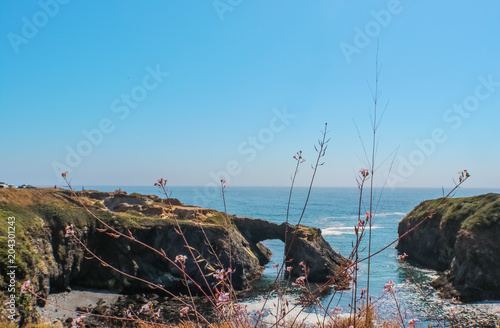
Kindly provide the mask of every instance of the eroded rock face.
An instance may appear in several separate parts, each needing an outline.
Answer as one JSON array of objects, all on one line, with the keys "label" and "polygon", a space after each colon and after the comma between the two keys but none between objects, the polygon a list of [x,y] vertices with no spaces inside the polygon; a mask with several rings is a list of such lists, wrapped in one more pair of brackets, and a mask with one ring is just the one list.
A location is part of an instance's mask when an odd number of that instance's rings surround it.
[{"label": "eroded rock face", "polygon": [[334,251],[328,243],[321,235],[321,230],[301,225],[297,227],[284,223],[280,225],[263,220],[244,217],[235,217],[234,222],[245,238],[251,242],[253,251],[257,254],[262,263],[264,258],[264,264],[269,262],[269,255],[254,249],[261,243],[259,242],[269,239],[279,239],[285,243],[285,250],[288,254],[286,259],[288,264],[287,265],[292,267],[291,276],[296,277],[303,275],[302,267],[298,264],[302,262],[308,270],[308,280],[312,282],[324,283],[338,273],[342,266],[346,264],[346,259]]},{"label": "eroded rock face", "polygon": [[137,197],[121,193],[119,194],[115,194],[111,195],[103,200],[103,204],[111,211],[115,211],[116,208],[120,206],[129,206],[133,207],[133,205],[141,205],[139,206],[148,205],[152,205],[154,201],[146,197]]},{"label": "eroded rock face", "polygon": [[432,283],[435,288],[439,289],[442,296],[447,298],[456,297],[463,301],[500,300],[500,194],[486,194],[479,196],[444,200],[431,218],[426,218],[428,211],[436,206],[440,200],[427,201],[420,204],[400,222],[398,232],[401,236],[425,219],[424,223],[416,230],[401,239],[397,247],[399,252],[408,254],[411,260],[426,267],[443,272],[441,276]]},{"label": "eroded rock face", "polygon": [[[184,276],[180,270],[174,266],[172,262],[164,259],[154,252],[125,238],[115,238],[106,234],[89,232],[86,237],[86,243],[90,249],[96,249],[96,253],[106,262],[123,272],[162,286],[166,289],[176,292],[184,290],[183,284]],[[181,229],[195,257],[200,256],[217,268],[229,268],[229,257],[226,251],[231,248],[233,252],[232,265],[239,273],[234,275],[233,286],[239,290],[249,288],[252,281],[261,276],[262,269],[258,261],[246,250],[249,246],[248,242],[236,231],[227,233],[225,228],[221,226],[203,227],[203,231],[199,226],[192,224],[182,224]],[[201,272],[196,265],[181,235],[177,233],[174,225],[166,224],[129,229],[134,238],[141,241],[158,250],[164,250],[167,257],[174,262],[177,255],[187,255],[186,266],[186,273],[203,288],[208,289],[204,281],[204,277],[212,272],[205,268],[205,262],[200,262]],[[71,272],[70,282],[76,285],[114,290],[130,293],[149,291],[148,285],[125,276],[105,267],[101,267],[95,259],[73,262],[78,270]],[[211,277],[207,277],[210,287],[217,282]],[[212,250],[206,246],[207,240],[211,244]]]},{"label": "eroded rock face", "polygon": [[[187,255],[186,272],[193,281],[206,290],[217,283],[206,263],[217,269],[232,267],[235,272],[233,276],[233,287],[238,290],[250,288],[253,281],[262,276],[263,265],[269,262],[271,252],[259,242],[268,239],[278,239],[285,241],[286,226],[249,218],[227,217],[222,213],[213,210],[184,205],[177,200],[162,201],[159,197],[119,193],[102,193],[95,191],[78,192],[79,201],[68,190],[46,190],[5,191],[9,193],[20,192],[4,197],[0,193],[0,208],[17,208],[34,217],[37,224],[24,230],[32,251],[37,254],[38,262],[30,275],[36,292],[46,297],[49,292],[63,291],[73,286],[112,290],[127,293],[150,292],[150,286],[146,283],[135,280],[132,276],[160,285],[172,292],[183,291],[185,277],[174,263],[177,255]],[[294,258],[292,275],[301,276],[299,262],[303,261],[310,271],[309,281],[325,282],[339,270],[343,258],[332,250],[329,244],[322,238],[320,230],[301,226],[296,230],[288,225],[288,230],[296,235],[293,245],[288,238],[287,243],[290,250],[289,259]],[[94,213],[119,231],[160,251],[164,251],[168,260],[139,244],[124,237],[116,238],[80,206],[80,201]],[[119,271],[113,270],[85,252],[75,239],[65,237],[65,226],[74,223],[75,235],[102,260]],[[177,217],[182,236],[172,217]],[[194,256],[199,262],[193,260],[190,249]],[[186,247],[184,237],[191,248]]]},{"label": "eroded rock face", "polygon": [[[168,260],[142,245],[123,237],[115,238],[109,229],[105,231],[99,231],[103,226],[88,215],[86,222],[75,222],[75,234],[88,248],[108,264],[122,273],[103,265],[96,259],[88,255],[74,239],[64,237],[67,215],[73,214],[63,210],[51,214],[49,219],[42,212],[43,229],[27,233],[36,252],[43,261],[43,270],[37,270],[39,290],[43,296],[68,289],[72,285],[100,289],[107,289],[126,293],[151,292],[149,285],[126,276],[130,275],[162,286],[166,289],[173,292],[185,291],[184,282],[186,276],[173,264],[177,255],[187,255],[186,274],[203,288],[208,289],[217,283],[205,264],[210,263],[215,269],[230,268],[228,249],[232,251],[231,266],[237,273],[233,275],[233,285],[236,290],[249,289],[252,282],[262,275],[263,268],[256,257],[250,250],[250,244],[234,226],[225,227],[222,214],[214,210],[185,206],[177,200],[172,199],[167,202],[153,200],[146,196],[91,192],[77,192],[87,206],[96,205],[95,201],[101,201],[111,218],[106,221],[120,232],[127,234],[159,251],[164,251]],[[59,191],[50,196],[63,198],[67,200],[73,211],[85,214],[83,208],[73,205],[78,202],[69,196],[67,191]],[[179,220],[180,228],[195,257],[206,261],[197,264],[173,220],[168,215],[174,215]],[[138,218],[136,223],[123,227],[121,215],[141,215],[145,216]]]}]

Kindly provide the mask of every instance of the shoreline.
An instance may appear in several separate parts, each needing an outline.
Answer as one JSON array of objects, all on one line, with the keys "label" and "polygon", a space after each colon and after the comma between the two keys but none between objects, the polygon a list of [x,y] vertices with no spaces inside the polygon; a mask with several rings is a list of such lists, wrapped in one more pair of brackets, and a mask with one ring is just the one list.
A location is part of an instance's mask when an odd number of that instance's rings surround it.
[{"label": "shoreline", "polygon": [[69,318],[73,318],[79,315],[76,311],[76,308],[81,307],[87,307],[91,309],[99,305],[105,305],[109,306],[114,304],[118,299],[120,297],[125,295],[99,290],[94,290],[82,288],[60,293],[49,294],[47,298],[47,304],[43,307],[36,306],[37,311],[41,317],[41,321],[49,324],[53,324],[59,321],[62,323]]},{"label": "shoreline", "polygon": [[[50,324],[56,327],[62,327],[65,321],[71,318],[75,318],[81,314],[76,312],[76,308],[82,308],[86,307],[91,310],[100,305],[111,307],[122,297],[128,296],[121,294],[99,290],[94,290],[81,288],[65,292],[50,294],[47,299],[47,304],[43,307],[36,307],[41,319],[42,323]],[[474,303],[464,303],[454,304],[452,300],[435,298],[429,300],[432,306],[437,305],[441,311],[438,319],[450,321],[459,319],[482,320],[494,320],[495,324],[500,323],[500,301],[485,301]],[[257,298],[243,300],[239,303],[250,312],[260,310],[264,300]],[[305,312],[300,314],[300,321],[313,324],[316,316],[311,313]],[[419,317],[420,321],[424,323],[428,323],[425,317]],[[276,311],[272,306],[265,308],[270,312]],[[169,306],[168,302],[165,303],[160,305]],[[342,317],[348,313],[339,313]],[[296,300],[292,296],[289,301]],[[426,309],[418,309],[422,312]],[[92,317],[92,314],[86,317]]]}]

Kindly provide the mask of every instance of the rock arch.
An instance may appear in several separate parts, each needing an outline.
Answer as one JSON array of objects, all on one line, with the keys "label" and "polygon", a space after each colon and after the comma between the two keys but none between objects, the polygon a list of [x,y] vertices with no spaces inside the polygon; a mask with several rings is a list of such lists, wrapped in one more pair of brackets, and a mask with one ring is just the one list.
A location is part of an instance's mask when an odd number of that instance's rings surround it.
[{"label": "rock arch", "polygon": [[[320,229],[308,227],[303,225],[295,226],[286,223],[278,224],[263,220],[246,217],[234,217],[234,223],[240,232],[250,244],[251,250],[257,257],[261,265],[269,264],[271,252],[261,242],[265,240],[274,239],[278,239],[284,242],[287,229],[289,233],[286,242],[285,249],[289,249],[287,260],[292,268],[291,276],[298,276],[303,275],[299,263],[303,262],[309,270],[308,280],[312,282],[324,282],[335,276],[343,266],[347,263],[346,259],[332,249],[329,243],[322,237]],[[294,233],[296,238],[291,238]]]}]

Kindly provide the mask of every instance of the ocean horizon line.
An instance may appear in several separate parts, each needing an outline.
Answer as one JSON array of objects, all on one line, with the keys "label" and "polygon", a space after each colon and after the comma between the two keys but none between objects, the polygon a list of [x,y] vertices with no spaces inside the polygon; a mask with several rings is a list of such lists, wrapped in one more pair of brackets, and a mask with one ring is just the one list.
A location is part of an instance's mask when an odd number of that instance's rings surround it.
[{"label": "ocean horizon line", "polygon": [[[128,187],[126,188],[134,187],[138,187],[142,188],[149,187],[154,187],[154,184],[149,185],[121,184],[117,185],[113,184],[104,184],[100,185],[88,184],[83,185],[81,184],[72,184],[72,188],[91,187]],[[412,186],[406,187],[378,187],[374,186],[374,189],[378,190],[382,189],[390,191],[391,190],[420,189],[437,189],[441,191],[442,187],[432,187],[434,186],[426,187],[419,186],[413,187]],[[290,186],[268,186],[234,185],[229,185],[225,188],[286,188],[290,189]],[[313,186],[312,189],[358,189],[358,187],[354,186]],[[500,193],[500,187],[462,187],[458,190],[494,190]],[[175,188],[200,188],[215,187],[212,185],[208,186],[196,185],[171,185],[166,188],[172,187]],[[34,185],[35,187],[44,188],[50,188],[55,186],[53,185]],[[308,186],[294,186],[294,189],[298,188],[305,189],[310,187]],[[57,185],[58,187],[63,188],[68,186],[62,185]],[[451,187],[445,188],[445,191],[452,188]]]}]

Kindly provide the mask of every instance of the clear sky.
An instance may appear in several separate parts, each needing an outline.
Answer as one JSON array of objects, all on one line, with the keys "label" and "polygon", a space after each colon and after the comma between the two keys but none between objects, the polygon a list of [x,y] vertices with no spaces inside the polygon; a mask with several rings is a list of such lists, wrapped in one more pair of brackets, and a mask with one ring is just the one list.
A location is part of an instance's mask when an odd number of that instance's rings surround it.
[{"label": "clear sky", "polygon": [[355,173],[366,164],[356,125],[367,147],[371,144],[370,113],[374,107],[371,92],[375,84],[375,62],[379,45],[380,82],[379,113],[387,107],[378,130],[377,185],[382,185],[393,161],[388,184],[397,187],[449,187],[458,170],[467,169],[473,174],[468,187],[500,187],[499,163],[500,119],[500,2],[496,0],[463,1],[395,0],[336,1],[233,0],[185,1],[159,0],[140,1],[55,0],[25,1],[1,0],[0,5],[0,181],[17,184],[60,185],[59,172],[67,171],[76,185],[151,185],[158,177],[168,178],[170,185],[208,185],[222,177],[235,186],[287,186],[295,164],[291,156],[300,149],[307,160],[301,169],[298,185],[307,185],[315,155],[314,146],[326,121],[331,141],[317,178],[317,186],[356,186]]}]

